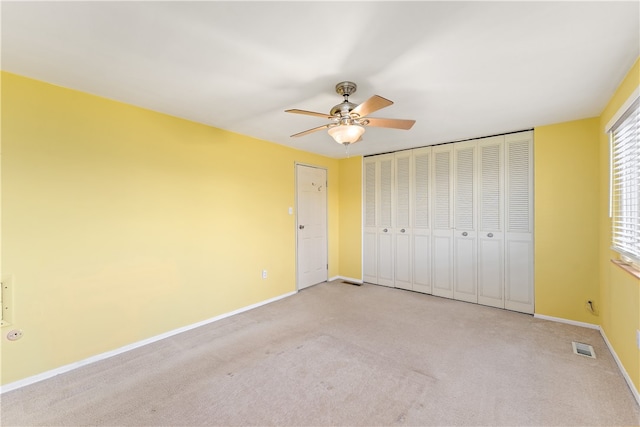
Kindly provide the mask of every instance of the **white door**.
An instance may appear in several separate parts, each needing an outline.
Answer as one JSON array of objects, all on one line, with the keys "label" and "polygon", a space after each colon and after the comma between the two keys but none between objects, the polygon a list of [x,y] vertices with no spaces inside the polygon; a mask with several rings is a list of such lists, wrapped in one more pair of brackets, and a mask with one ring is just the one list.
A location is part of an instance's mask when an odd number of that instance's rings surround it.
[{"label": "white door", "polygon": [[534,260],[533,231],[533,140],[532,131],[505,136],[506,198],[505,279],[505,309],[529,313],[534,313],[534,276],[533,272]]},{"label": "white door", "polygon": [[393,154],[378,156],[379,166],[379,181],[378,190],[379,198],[377,207],[378,217],[377,227],[378,231],[377,235],[378,239],[377,250],[377,284],[394,287],[394,256],[392,231],[393,225]]},{"label": "white door", "polygon": [[432,295],[453,298],[453,225],[452,217],[453,213],[452,192],[453,188],[452,159],[453,158],[451,145],[435,146],[432,151],[433,163],[433,221],[432,244]]},{"label": "white door", "polygon": [[478,212],[478,303],[504,309],[504,174],[503,147],[504,136],[484,139],[478,143],[478,189],[479,193]]},{"label": "white door", "polygon": [[376,180],[378,163],[375,158],[364,158],[364,175],[363,179],[364,183],[364,203],[363,201],[364,217],[363,250],[363,278],[364,282],[378,284],[377,273],[377,231],[376,224],[377,220],[376,209],[377,203]]},{"label": "white door", "polygon": [[454,299],[470,302],[477,302],[477,241],[476,218],[476,157],[477,141],[454,144],[454,220],[455,224],[454,239]]},{"label": "white door", "polygon": [[411,181],[411,163],[412,155],[411,151],[396,152],[394,157],[395,165],[395,184],[394,213],[395,225],[393,229],[394,249],[395,253],[394,264],[395,275],[394,286],[402,289],[412,290],[412,240],[411,217],[411,189],[413,185]]},{"label": "white door", "polygon": [[301,165],[296,165],[297,209],[297,263],[298,289],[302,289],[327,280],[328,276],[327,248],[327,173],[325,169]]},{"label": "white door", "polygon": [[413,243],[412,263],[413,281],[413,290],[424,293],[432,294],[431,283],[431,218],[430,209],[431,191],[430,187],[431,181],[430,170],[431,146],[413,150],[413,176],[412,201],[413,227],[412,231]]}]

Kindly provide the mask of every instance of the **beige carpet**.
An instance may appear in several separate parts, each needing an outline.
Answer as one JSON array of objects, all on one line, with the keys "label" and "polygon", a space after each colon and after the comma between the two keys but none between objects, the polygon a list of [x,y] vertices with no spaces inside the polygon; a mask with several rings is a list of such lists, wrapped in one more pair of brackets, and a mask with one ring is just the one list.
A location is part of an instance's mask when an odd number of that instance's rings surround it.
[{"label": "beige carpet", "polygon": [[[61,425],[158,426],[225,425],[537,425],[640,425],[640,410],[598,331],[541,320],[527,315],[367,284],[359,287],[338,282],[311,287],[291,297],[173,337],[18,390],[2,394],[2,426]],[[593,345],[597,359],[575,355],[572,351],[572,340]]]}]

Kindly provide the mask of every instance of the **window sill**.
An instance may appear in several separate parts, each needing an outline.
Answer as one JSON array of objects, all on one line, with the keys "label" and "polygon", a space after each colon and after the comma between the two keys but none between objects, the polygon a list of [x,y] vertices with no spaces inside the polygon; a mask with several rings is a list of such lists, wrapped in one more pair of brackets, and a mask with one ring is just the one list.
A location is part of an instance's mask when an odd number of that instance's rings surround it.
[{"label": "window sill", "polygon": [[623,261],[619,260],[611,259],[612,263],[618,266],[633,276],[638,279],[640,279],[640,270],[639,270],[632,265]]}]

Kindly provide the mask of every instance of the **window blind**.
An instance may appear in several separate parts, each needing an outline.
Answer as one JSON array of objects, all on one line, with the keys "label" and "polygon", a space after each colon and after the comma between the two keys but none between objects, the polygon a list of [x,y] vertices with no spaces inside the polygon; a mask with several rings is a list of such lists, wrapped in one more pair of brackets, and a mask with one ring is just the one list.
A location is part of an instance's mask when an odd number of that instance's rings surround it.
[{"label": "window blind", "polygon": [[640,99],[637,98],[623,113],[610,130],[611,152],[611,203],[612,225],[612,247],[635,264],[640,264]]}]

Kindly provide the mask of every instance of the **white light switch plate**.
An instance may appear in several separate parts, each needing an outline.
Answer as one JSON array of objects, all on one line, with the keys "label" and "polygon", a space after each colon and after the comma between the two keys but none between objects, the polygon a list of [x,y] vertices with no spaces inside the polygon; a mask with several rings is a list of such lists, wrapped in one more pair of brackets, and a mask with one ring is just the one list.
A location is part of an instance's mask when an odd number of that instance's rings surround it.
[{"label": "white light switch plate", "polygon": [[639,350],[640,348],[640,330],[635,331],[637,332],[636,336],[637,346]]}]

